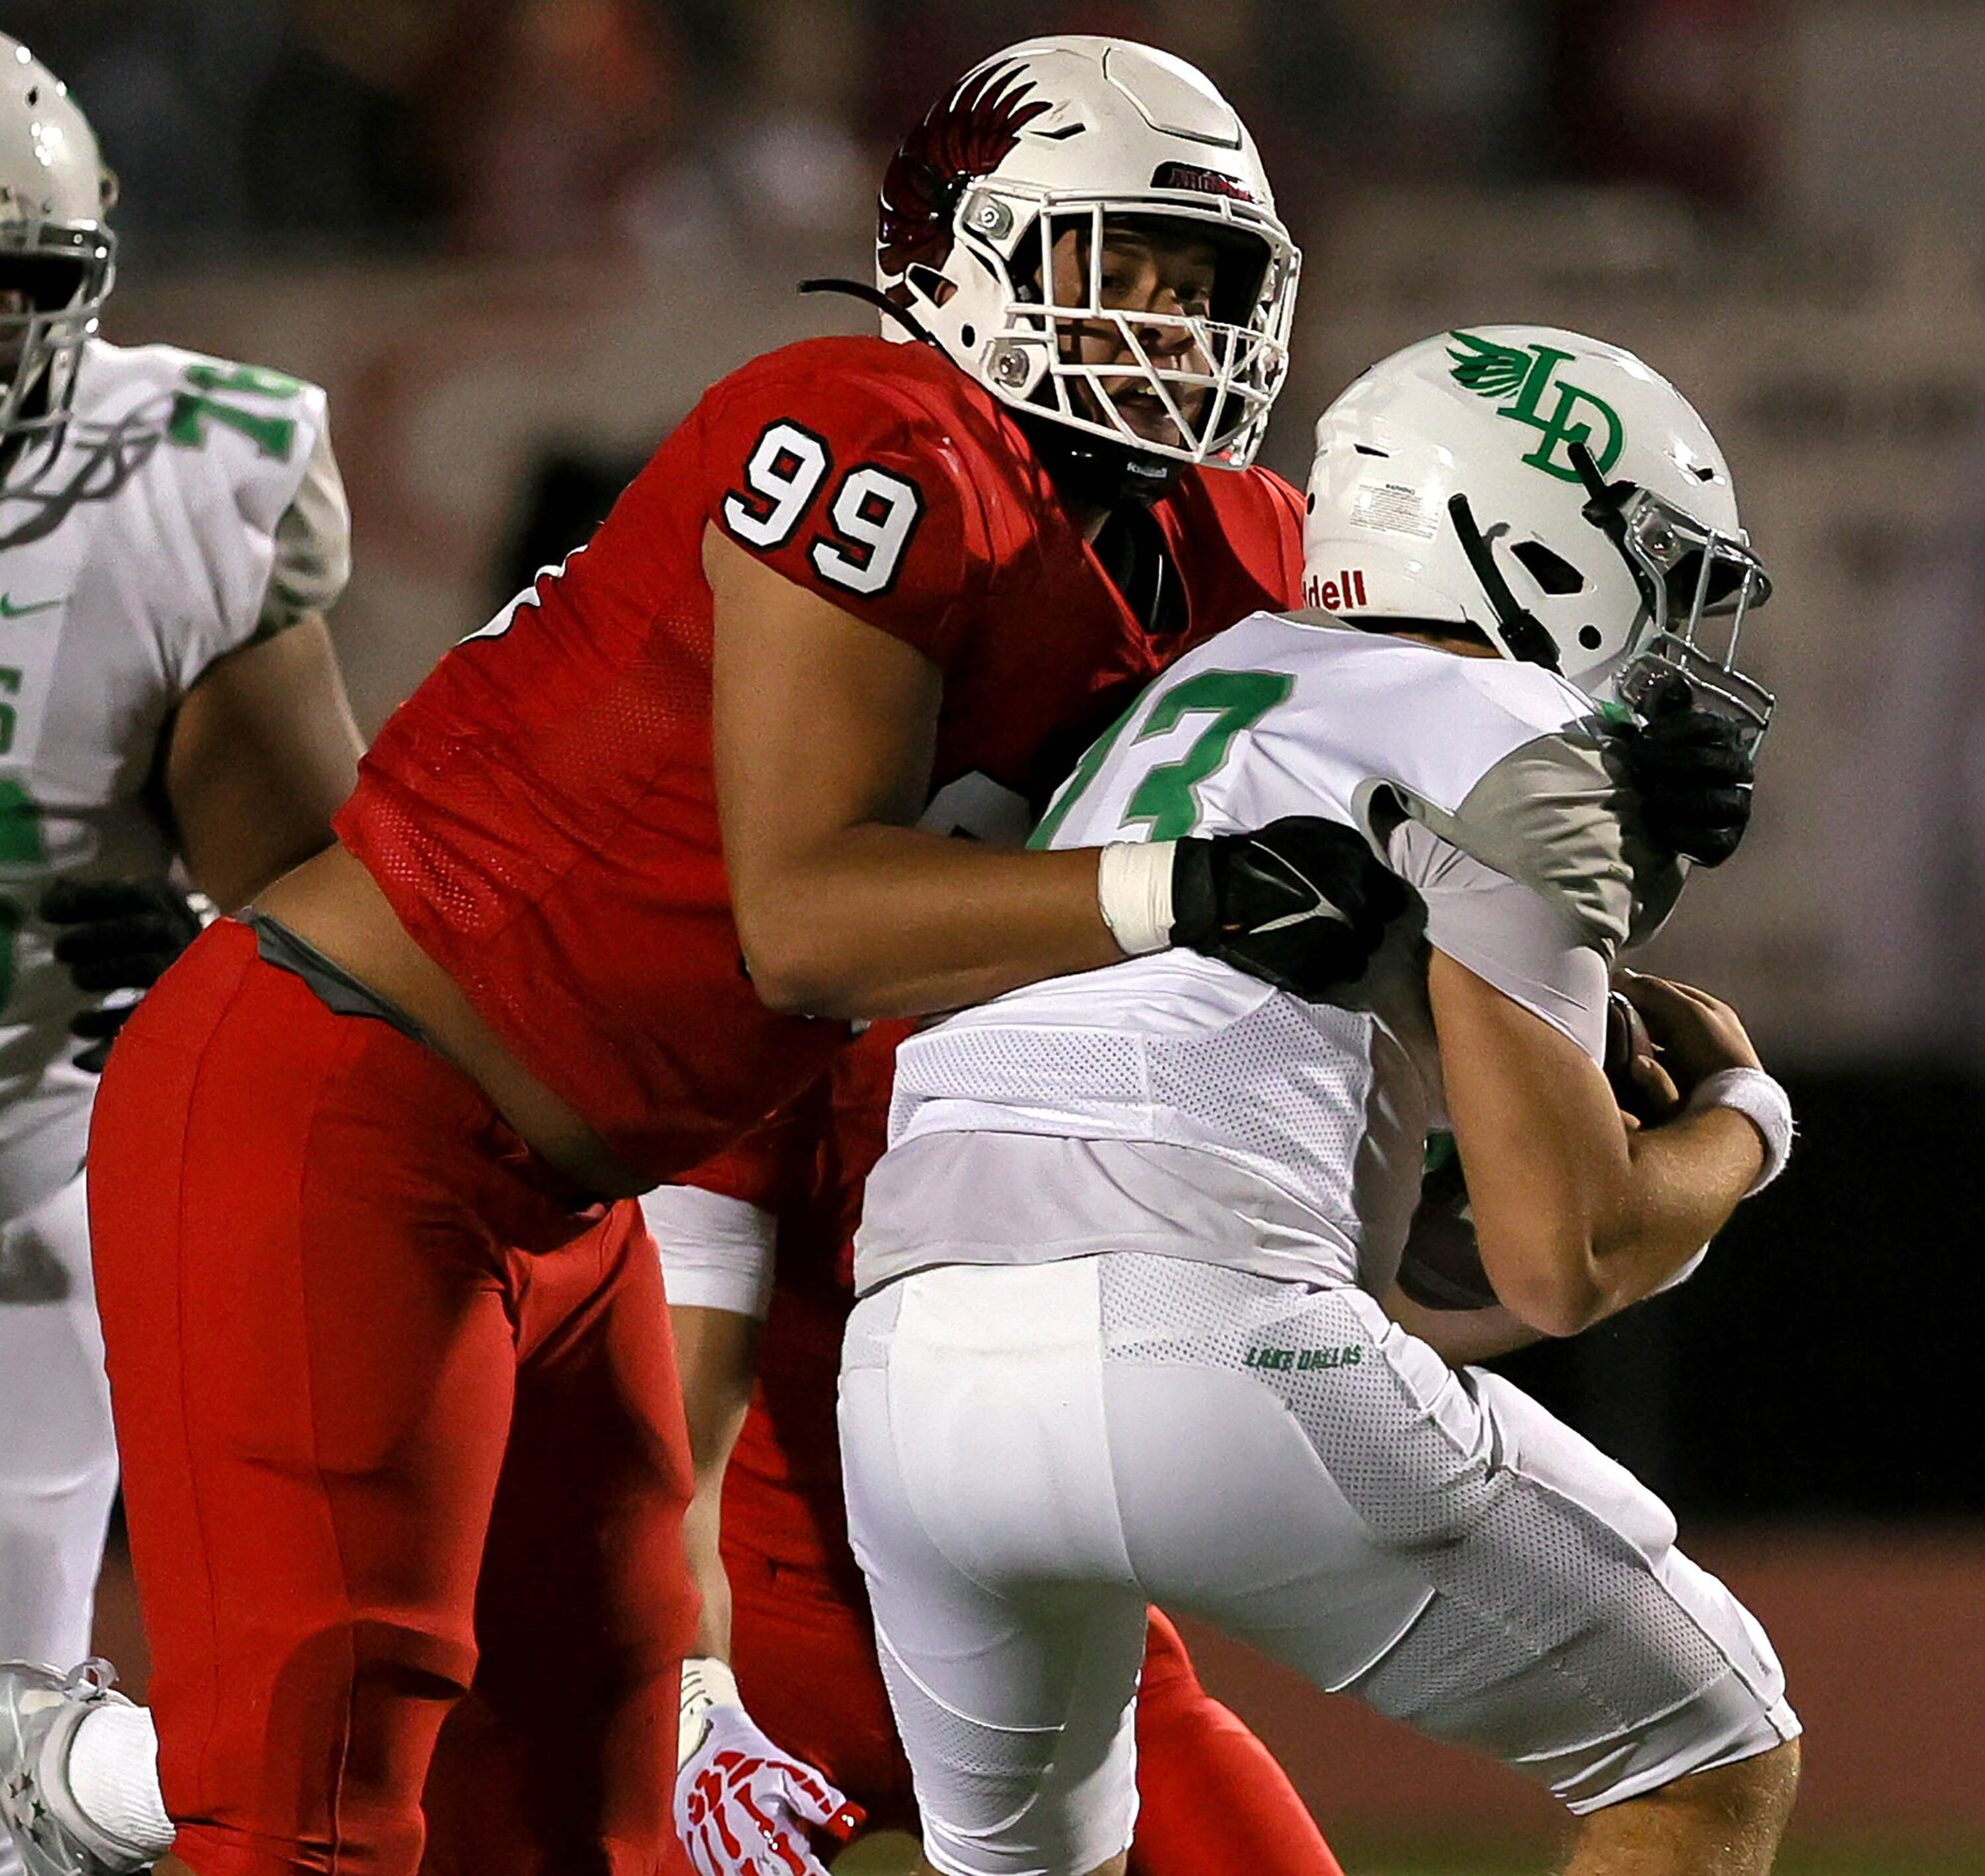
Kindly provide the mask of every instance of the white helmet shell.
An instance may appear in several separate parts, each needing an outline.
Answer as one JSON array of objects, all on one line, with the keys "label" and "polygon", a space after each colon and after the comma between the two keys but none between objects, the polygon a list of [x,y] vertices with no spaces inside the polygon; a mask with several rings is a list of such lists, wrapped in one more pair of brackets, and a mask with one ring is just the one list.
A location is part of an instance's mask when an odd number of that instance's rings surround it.
[{"label": "white helmet shell", "polygon": [[[955,361],[1003,402],[1145,456],[1239,468],[1252,462],[1286,372],[1300,254],[1280,220],[1254,142],[1236,112],[1197,69],[1170,54],[1120,39],[1059,35],[1019,43],[979,64],[921,121],[890,162],[880,197],[877,287]],[[1248,256],[1244,282],[1205,314],[1121,313],[1100,304],[1103,224],[1124,217],[1160,218]],[[1057,238],[1072,229],[1084,235],[1089,277],[1075,302],[1054,301],[1052,254]],[[1074,333],[1116,326],[1125,356],[1106,368],[1082,365],[1069,342]],[[1144,393],[1164,406],[1171,442],[1140,435],[1117,408],[1117,397]],[[883,323],[888,338],[912,337],[891,320]]]},{"label": "white helmet shell", "polygon": [[[1308,604],[1348,615],[1468,624],[1505,655],[1549,663],[1594,695],[1606,695],[1622,669],[1648,649],[1685,666],[1704,617],[1732,615],[1729,645],[1709,662],[1716,688],[1749,686],[1734,666],[1735,634],[1744,610],[1767,597],[1770,584],[1747,544],[1725,460],[1702,420],[1674,388],[1631,353],[1588,337],[1540,326],[1484,326],[1450,332],[1408,348],[1369,370],[1319,420],[1308,497],[1305,591]],[[1509,629],[1512,609],[1534,622]]]},{"label": "white helmet shell", "polygon": [[106,219],[115,198],[115,180],[102,162],[94,132],[62,83],[23,45],[0,33],[0,286],[27,293],[29,309],[0,317],[0,441],[49,433],[65,421],[73,399],[75,372],[82,345],[96,332],[101,309],[113,283],[115,243]]}]

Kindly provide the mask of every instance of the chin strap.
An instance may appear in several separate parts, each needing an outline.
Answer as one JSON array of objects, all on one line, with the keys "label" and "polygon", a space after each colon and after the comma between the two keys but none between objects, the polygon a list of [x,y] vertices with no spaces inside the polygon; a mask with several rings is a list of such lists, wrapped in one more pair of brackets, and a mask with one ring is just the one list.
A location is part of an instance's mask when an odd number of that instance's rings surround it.
[{"label": "chin strap", "polygon": [[797,285],[800,294],[837,293],[853,297],[865,302],[904,327],[913,338],[922,343],[936,347],[936,340],[909,311],[888,298],[886,294],[868,284],[836,277],[822,277],[804,280]]},{"label": "chin strap", "polygon": [[1174,487],[1186,465],[1172,459],[1144,458],[1126,446],[1107,439],[1091,439],[1056,422],[1048,413],[1008,406],[1008,413],[1014,418],[1062,496],[1112,510],[1126,503],[1148,506]]},{"label": "chin strap", "polygon": [[1550,634],[1529,610],[1520,606],[1507,582],[1495,564],[1489,541],[1476,522],[1467,494],[1458,491],[1450,500],[1449,509],[1465,554],[1485,591],[1494,615],[1496,630],[1514,658],[1560,672],[1560,659]]}]

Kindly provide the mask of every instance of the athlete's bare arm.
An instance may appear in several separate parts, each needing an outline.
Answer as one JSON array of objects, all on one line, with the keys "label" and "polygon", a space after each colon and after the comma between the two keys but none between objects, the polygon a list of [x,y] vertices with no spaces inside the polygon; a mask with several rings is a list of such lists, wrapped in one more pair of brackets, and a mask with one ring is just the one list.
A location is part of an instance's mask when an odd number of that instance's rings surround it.
[{"label": "athlete's bare arm", "polygon": [[757,1369],[761,1324],[741,1313],[703,1307],[670,1306],[694,1476],[694,1493],[683,1527],[691,1572],[702,1600],[694,1654],[728,1660],[730,1652],[731,1595],[719,1548],[721,1495],[724,1475],[743,1422]]},{"label": "athlete's bare arm", "polygon": [[1396,1284],[1380,1301],[1387,1315],[1409,1334],[1433,1348],[1450,1366],[1457,1368],[1488,1361],[1537,1342],[1543,1334],[1503,1307],[1475,1310],[1434,1310],[1417,1303]]},{"label": "athlete's bare arm", "polygon": [[[1757,1127],[1735,1111],[1714,1107],[1630,1133],[1603,1073],[1573,1041],[1438,950],[1430,964],[1430,986],[1451,1119],[1466,1172],[1484,1269],[1506,1309],[1531,1328],[1555,1337],[1574,1334],[1656,1290],[1722,1227],[1765,1163]],[[1634,978],[1628,988],[1683,1091],[1717,1068],[1758,1066],[1735,1014],[1711,998],[1651,978]]]},{"label": "athlete's bare arm", "polygon": [[362,746],[325,620],[313,614],[272,637],[222,656],[187,693],[174,719],[165,759],[164,782],[181,852],[195,884],[225,910],[238,908],[276,878],[331,843],[331,816],[353,788]]},{"label": "athlete's bare arm", "polygon": [[711,529],[702,550],[715,604],[714,708],[715,772],[726,863],[741,942],[760,998],[775,1009],[833,1016],[909,1015],[961,1007],[1042,978],[1107,965],[1123,956],[1098,912],[1095,851],[1032,853],[988,848],[914,829],[926,798],[942,688],[941,672],[922,653],[787,579]]}]

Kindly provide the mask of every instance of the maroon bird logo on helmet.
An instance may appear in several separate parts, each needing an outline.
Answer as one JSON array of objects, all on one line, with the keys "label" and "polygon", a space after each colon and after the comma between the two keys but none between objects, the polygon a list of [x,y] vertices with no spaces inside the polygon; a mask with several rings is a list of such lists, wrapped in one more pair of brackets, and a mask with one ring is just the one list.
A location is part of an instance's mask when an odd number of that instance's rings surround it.
[{"label": "maroon bird logo on helmet", "polygon": [[1028,100],[1035,87],[1017,62],[987,69],[930,110],[895,153],[886,171],[880,194],[877,249],[880,274],[892,283],[888,296],[902,305],[911,302],[901,278],[914,265],[940,268],[951,252],[954,236],[952,216],[966,183],[993,170],[1016,146],[1024,126],[1053,108],[1047,99]]}]

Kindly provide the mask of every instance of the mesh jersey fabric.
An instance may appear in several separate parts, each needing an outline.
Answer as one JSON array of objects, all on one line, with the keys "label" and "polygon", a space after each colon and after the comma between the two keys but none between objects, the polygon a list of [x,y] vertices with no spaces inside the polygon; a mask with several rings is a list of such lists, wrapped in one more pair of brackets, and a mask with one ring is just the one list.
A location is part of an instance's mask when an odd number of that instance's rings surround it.
[{"label": "mesh jersey fabric", "polygon": [[[663,445],[590,541],[483,631],[455,648],[380,733],[337,825],[341,838],[375,875],[408,931],[455,980],[523,1066],[573,1107],[633,1170],[657,1181],[698,1163],[805,1086],[846,1035],[841,1025],[771,1015],[750,991],[729,912],[710,772],[711,595],[700,562],[707,526],[857,617],[919,647],[945,671],[932,792],[977,774],[1037,804],[1133,687],[1198,639],[1264,604],[1288,603],[1300,577],[1300,497],[1267,471],[1189,471],[1154,512],[1187,595],[1185,628],[1162,638],[1146,633],[1066,514],[1017,427],[976,384],[939,355],[874,339],[831,339],[783,348],[717,384]],[[765,495],[816,478],[806,502]]]},{"label": "mesh jersey fabric", "polygon": [[[1619,827],[1627,806],[1603,761],[1585,697],[1541,668],[1470,658],[1321,619],[1252,617],[1181,660],[1141,697],[1083,763],[1042,824],[1052,846],[1239,831],[1291,814],[1319,814],[1361,830],[1418,896],[1342,1006],[1307,1003],[1196,954],[1172,951],[1026,987],[954,1016],[909,1040],[900,1052],[890,1131],[892,1149],[948,1132],[981,1140],[989,1177],[1006,1134],[1157,1143],[1213,1155],[1301,1201],[1333,1226],[1307,1276],[1384,1290],[1396,1268],[1419,1192],[1426,1138],[1445,1121],[1439,1059],[1426,992],[1427,945],[1440,945],[1599,1058],[1607,968],[1628,926],[1642,858]],[[856,1248],[861,1292],[930,1261],[1029,1262],[1069,1254],[1052,1238],[991,1255],[908,1243],[912,1232],[886,1208],[887,1161]],[[1286,1264],[1215,1248],[1208,1256],[1277,1277],[1292,1275]]]}]

